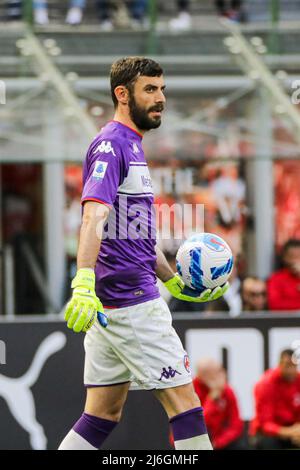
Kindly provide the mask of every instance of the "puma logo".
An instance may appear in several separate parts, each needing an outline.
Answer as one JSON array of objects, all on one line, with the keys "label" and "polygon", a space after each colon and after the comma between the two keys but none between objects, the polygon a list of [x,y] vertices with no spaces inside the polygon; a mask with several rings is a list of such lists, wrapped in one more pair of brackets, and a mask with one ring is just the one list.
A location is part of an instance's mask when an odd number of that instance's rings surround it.
[{"label": "puma logo", "polygon": [[47,446],[47,439],[43,427],[37,422],[36,415],[36,410],[34,397],[30,389],[36,383],[43,368],[47,360],[54,354],[63,348],[66,343],[66,336],[60,332],[54,332],[44,339],[38,348],[27,372],[22,376],[18,378],[11,378],[0,374],[0,395],[6,402],[12,415],[22,428],[29,434],[31,447],[36,450],[44,450]]}]

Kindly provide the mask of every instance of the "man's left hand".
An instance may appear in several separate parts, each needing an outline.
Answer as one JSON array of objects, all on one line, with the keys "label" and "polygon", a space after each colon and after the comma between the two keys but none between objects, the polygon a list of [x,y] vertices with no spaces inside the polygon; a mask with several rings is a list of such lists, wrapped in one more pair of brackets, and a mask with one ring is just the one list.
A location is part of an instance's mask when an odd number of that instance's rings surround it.
[{"label": "man's left hand", "polygon": [[203,291],[200,295],[197,291],[186,286],[177,272],[173,277],[164,283],[165,286],[171,294],[174,297],[180,300],[192,302],[206,302],[215,300],[223,296],[229,287],[229,283],[227,282],[221,287],[217,287],[213,289],[207,289]]}]

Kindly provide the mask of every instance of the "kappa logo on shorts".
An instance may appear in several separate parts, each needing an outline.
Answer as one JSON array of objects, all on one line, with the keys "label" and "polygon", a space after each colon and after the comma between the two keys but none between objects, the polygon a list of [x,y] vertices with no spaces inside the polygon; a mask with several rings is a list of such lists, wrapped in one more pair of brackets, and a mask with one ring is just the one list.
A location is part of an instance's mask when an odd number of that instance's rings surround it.
[{"label": "kappa logo on shorts", "polygon": [[168,371],[165,367],[162,369],[162,373],[160,379],[161,382],[162,378],[168,379],[171,378],[174,378],[176,374],[181,375],[182,375],[181,373],[174,369],[170,366],[168,366]]}]

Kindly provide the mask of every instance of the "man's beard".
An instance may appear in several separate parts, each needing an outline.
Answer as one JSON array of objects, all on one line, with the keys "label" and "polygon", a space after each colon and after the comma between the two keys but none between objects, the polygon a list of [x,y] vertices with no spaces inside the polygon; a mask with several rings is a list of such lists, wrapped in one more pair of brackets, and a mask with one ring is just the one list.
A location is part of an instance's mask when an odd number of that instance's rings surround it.
[{"label": "man's beard", "polygon": [[145,131],[158,128],[161,124],[161,116],[158,116],[151,118],[149,114],[152,111],[161,112],[164,108],[163,104],[158,104],[148,109],[142,108],[138,105],[132,93],[129,102],[129,108],[130,116],[133,122],[134,122],[138,129]]}]

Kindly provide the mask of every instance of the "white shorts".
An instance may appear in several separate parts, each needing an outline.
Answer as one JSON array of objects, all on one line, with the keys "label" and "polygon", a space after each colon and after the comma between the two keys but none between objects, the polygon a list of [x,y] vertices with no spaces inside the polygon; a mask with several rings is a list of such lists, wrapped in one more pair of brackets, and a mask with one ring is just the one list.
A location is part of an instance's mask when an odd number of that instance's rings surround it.
[{"label": "white shorts", "polygon": [[176,332],[172,326],[172,316],[166,303],[161,297],[133,306],[114,309],[105,309],[109,322],[107,328],[103,328],[97,321],[86,334],[84,344],[86,354],[85,359],[84,380],[85,386],[102,386],[119,384],[131,381],[130,389],[144,389],[148,390],[175,387],[192,382],[189,366],[189,359]]}]

